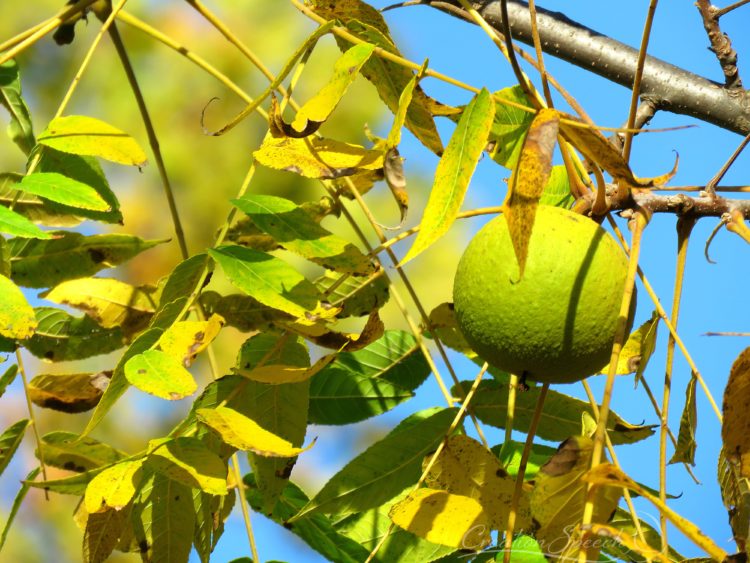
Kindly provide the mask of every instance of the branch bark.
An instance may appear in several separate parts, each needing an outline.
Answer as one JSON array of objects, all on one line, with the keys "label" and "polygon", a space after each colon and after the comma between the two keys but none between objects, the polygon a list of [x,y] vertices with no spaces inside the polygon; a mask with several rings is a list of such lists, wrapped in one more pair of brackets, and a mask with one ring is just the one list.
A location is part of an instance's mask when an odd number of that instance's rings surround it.
[{"label": "branch bark", "polygon": [[[650,102],[657,109],[690,116],[742,135],[750,135],[750,91],[738,88],[729,88],[649,55],[646,60],[641,86],[641,99]],[[628,88],[632,88],[638,56],[637,50],[569,19],[564,14],[537,8],[537,23],[543,51]],[[508,17],[513,38],[529,45],[533,44],[528,4],[519,0],[507,0]],[[502,33],[501,0],[483,0],[471,4],[499,33]],[[457,1],[438,1],[424,0],[418,3],[431,6],[459,18],[460,7]]]}]

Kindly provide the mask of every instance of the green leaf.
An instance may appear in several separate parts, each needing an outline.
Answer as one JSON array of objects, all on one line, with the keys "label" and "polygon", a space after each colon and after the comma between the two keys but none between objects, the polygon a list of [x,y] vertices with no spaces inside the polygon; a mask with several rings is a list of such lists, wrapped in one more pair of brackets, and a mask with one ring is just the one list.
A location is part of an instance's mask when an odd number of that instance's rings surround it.
[{"label": "green leaf", "polygon": [[[302,446],[307,431],[310,381],[274,385],[248,380],[243,385],[243,392],[247,398],[242,401],[245,408],[241,411],[263,428],[297,447]],[[301,338],[288,336],[279,347],[279,333],[267,332],[252,337],[245,342],[240,351],[237,366],[246,369],[253,369],[263,359],[265,366],[280,365],[305,368],[311,364],[306,346]],[[262,501],[262,510],[264,514],[270,513],[286,485],[297,458],[271,457],[263,456],[250,451],[248,457]]]},{"label": "green leaf", "polygon": [[100,120],[86,116],[65,116],[53,119],[37,139],[39,143],[57,150],[78,155],[96,156],[117,163],[141,167],[146,164],[147,157],[143,150],[133,138],[120,130]]},{"label": "green leaf", "polygon": [[29,110],[22,97],[19,68],[15,60],[11,59],[0,65],[0,104],[10,113],[10,122],[8,126],[8,135],[13,141],[24,153],[29,154],[35,143],[32,124]]},{"label": "green leaf", "polygon": [[243,332],[262,331],[269,330],[274,321],[281,321],[289,319],[288,315],[266,306],[246,295],[238,294],[222,295],[213,291],[202,291],[200,301],[207,314],[216,314],[224,318],[227,324]]},{"label": "green leaf", "polygon": [[[524,140],[535,114],[496,101],[496,111],[489,136],[490,147],[489,152],[492,159],[500,165],[513,171],[519,159]],[[493,93],[494,97],[531,107],[531,106],[520,85],[516,85]]]},{"label": "green leaf", "polygon": [[[330,518],[322,514],[312,514],[299,518],[293,523],[287,524],[287,521],[309,502],[307,495],[296,485],[290,482],[286,486],[271,513],[265,512],[273,521],[286,527],[324,557],[328,561],[339,563],[360,563],[368,557],[369,550],[363,547],[359,543],[340,534],[335,530]],[[243,478],[246,485],[245,493],[248,502],[253,509],[257,511],[263,510],[263,497],[260,492],[254,474],[248,474]]]},{"label": "green leaf", "polygon": [[539,200],[539,204],[559,207],[570,208],[575,199],[570,190],[570,183],[567,171],[564,165],[556,165],[551,168],[549,177]]},{"label": "green leaf", "polygon": [[35,223],[56,227],[72,227],[81,223],[82,219],[75,214],[75,210],[65,211],[58,209],[59,205],[30,194],[14,189],[25,176],[15,173],[0,173],[0,205],[8,208],[13,204],[13,210]]},{"label": "green leaf", "polygon": [[294,520],[313,513],[342,514],[366,510],[378,506],[420,478],[422,460],[427,453],[434,450],[444,437],[457,413],[457,409],[431,409],[416,413],[407,418],[385,437],[350,462],[327,482],[319,492],[297,515]]},{"label": "green leaf", "polygon": [[29,397],[33,403],[41,407],[68,413],[75,413],[84,412],[93,408],[97,405],[110,380],[111,372],[101,372],[97,373],[59,374],[43,374],[35,376],[29,383],[27,391]]},{"label": "green leaf", "polygon": [[[616,375],[624,375],[636,372],[636,382],[641,377],[655,348],[658,324],[660,320],[658,313],[654,311],[649,319],[645,322],[636,330],[631,333],[628,338],[621,351],[618,361]],[[603,374],[607,374],[609,369],[609,364],[599,371]]]},{"label": "green leaf", "polygon": [[355,541],[369,552],[387,535],[385,541],[378,551],[375,561],[385,562],[390,561],[412,561],[427,562],[434,561],[453,553],[455,549],[430,542],[411,533],[399,527],[392,527],[389,515],[392,506],[406,496],[405,492],[375,508],[348,516],[348,517],[333,524],[337,532]]},{"label": "green leaf", "polygon": [[686,388],[686,398],[684,408],[681,416],[676,449],[668,463],[670,464],[682,462],[695,466],[695,456],[697,447],[696,434],[698,412],[697,409],[697,397],[696,392],[697,378],[692,376]]},{"label": "green leaf", "polygon": [[9,426],[0,436],[0,475],[4,472],[24,437],[25,430],[30,423],[29,419],[23,419]]},{"label": "green leaf", "polygon": [[4,233],[23,238],[30,238],[47,239],[52,238],[52,235],[42,230],[24,216],[1,205],[0,206],[0,233]]},{"label": "green leaf", "polygon": [[29,489],[28,481],[35,480],[41,469],[40,467],[36,467],[27,474],[26,478],[19,489],[15,497],[10,511],[7,517],[4,527],[0,536],[0,551],[1,551],[6,542],[7,536],[18,512]]},{"label": "green leaf", "polygon": [[[552,441],[561,441],[580,432],[582,412],[591,412],[589,403],[552,390],[547,393],[545,404],[536,433],[539,438]],[[481,382],[472,401],[472,410],[479,420],[492,426],[504,428],[507,414],[508,383],[494,380],[486,380]],[[638,426],[628,423],[615,413],[611,411],[607,426],[611,440],[615,445],[638,442],[654,434],[654,426]],[[525,433],[528,429],[535,407],[540,388],[534,387],[528,391],[516,395],[514,429]],[[462,393],[454,386],[451,391],[454,396],[466,396],[472,384],[468,381],[461,381]]]},{"label": "green leaf", "polygon": [[431,371],[417,345],[415,337],[404,331],[388,331],[380,339],[360,351],[339,353],[334,361],[311,378],[309,421],[316,424],[346,424],[359,421],[385,412],[414,396],[413,391],[421,384]]},{"label": "green leaf", "polygon": [[28,303],[20,289],[7,277],[0,275],[0,294],[2,298],[0,302],[0,336],[16,340],[24,340],[32,336],[38,325],[34,311]]},{"label": "green leaf", "polygon": [[281,246],[290,251],[325,267],[344,273],[359,275],[367,275],[373,273],[375,268],[371,260],[354,245],[322,228],[312,217],[290,200],[270,195],[246,194],[243,198],[230,201],[249,216],[257,227],[274,238]]},{"label": "green leaf", "polygon": [[366,44],[358,44],[349,49],[334,63],[333,75],[325,86],[312,98],[303,105],[298,112],[292,125],[299,131],[306,129],[309,121],[320,124],[326,121],[346,92],[348,88],[357,76],[362,66],[370,57],[374,50],[374,45]]},{"label": "green leaf", "polygon": [[195,393],[197,385],[192,375],[182,365],[179,361],[158,350],[147,350],[129,359],[124,368],[125,376],[130,384],[149,394],[168,400],[178,400]]},{"label": "green leaf", "polygon": [[8,386],[12,384],[18,372],[18,366],[14,364],[9,367],[0,378],[0,397],[3,396]]},{"label": "green leaf", "polygon": [[102,472],[105,468],[98,468],[81,473],[77,473],[69,477],[44,481],[34,481],[28,480],[23,482],[31,487],[61,494],[65,494],[77,496],[83,496],[88,485],[95,476]]},{"label": "green leaf", "polygon": [[165,280],[161,295],[160,304],[162,307],[182,297],[189,297],[199,289],[199,285],[209,270],[210,259],[204,252],[193,256],[185,260],[178,264]]},{"label": "green leaf", "polygon": [[159,472],[173,480],[213,495],[227,495],[227,467],[220,457],[208,449],[200,439],[192,437],[179,437],[171,439],[151,452],[148,459],[149,466]]},{"label": "green leaf", "polygon": [[113,372],[112,377],[82,435],[84,436],[90,433],[99,423],[109,411],[115,403],[129,387],[128,381],[124,373],[124,365],[134,356],[155,346],[164,330],[157,328],[152,328],[147,330],[137,337],[124,352]]},{"label": "green leaf", "polygon": [[97,513],[88,514],[83,539],[83,563],[102,563],[107,560],[120,541],[121,537],[128,528],[131,511],[131,506],[122,510],[110,509]]},{"label": "green leaf", "polygon": [[37,307],[35,311],[38,324],[36,332],[25,344],[26,348],[36,357],[55,362],[82,359],[111,352],[120,348],[125,344],[121,329],[106,329],[99,326],[89,317],[74,317],[61,310],[48,307]]},{"label": "green leaf", "polygon": [[144,480],[133,507],[133,523],[136,544],[142,547],[142,556],[152,563],[167,563],[187,561],[191,550],[195,520],[195,515],[191,490],[186,486],[157,473]]},{"label": "green leaf", "polygon": [[202,563],[209,563],[211,553],[224,533],[224,522],[231,512],[236,500],[235,489],[230,489],[225,496],[210,495],[198,489],[193,489],[193,502],[196,519],[193,543]]},{"label": "green leaf", "polygon": [[35,172],[60,174],[71,180],[83,184],[95,192],[107,204],[106,211],[100,211],[78,207],[71,207],[62,203],[56,203],[46,199],[42,200],[51,211],[55,211],[60,214],[72,214],[101,222],[122,224],[123,220],[118,199],[110,187],[101,165],[95,158],[71,154],[55,150],[44,146],[38,153],[39,159]]},{"label": "green leaf", "polygon": [[435,178],[416,239],[401,263],[406,263],[422,252],[447,232],[453,223],[459,211],[471,178],[486,143],[495,110],[494,103],[488,91],[484,88],[465,109],[462,116],[436,169]]},{"label": "green leaf", "polygon": [[383,275],[364,280],[348,275],[342,283],[337,282],[342,276],[327,270],[326,274],[314,281],[315,285],[325,297],[326,301],[334,307],[341,308],[340,312],[335,316],[340,319],[352,316],[356,317],[368,315],[373,311],[381,308],[388,302],[390,295],[388,279]]},{"label": "green leaf", "polygon": [[261,252],[237,246],[223,246],[216,249],[209,250],[209,254],[218,262],[229,279],[235,286],[261,303],[300,318],[317,308],[319,295],[314,285],[292,267],[282,260]]},{"label": "green leaf", "polygon": [[109,206],[94,188],[55,172],[38,172],[25,176],[16,188],[53,201],[72,207],[97,211],[109,211]]},{"label": "green leaf", "polygon": [[[512,543],[510,561],[512,563],[546,563],[547,560],[539,544],[533,537],[526,535],[520,535],[515,537]],[[504,552],[500,551],[496,557],[495,561],[503,561]]]},{"label": "green leaf", "polygon": [[[514,478],[517,476],[522,454],[525,444],[521,442],[511,441],[491,448],[491,451],[497,455],[508,474]],[[539,470],[557,450],[551,447],[538,444],[533,444],[527,462],[524,478],[526,480],[532,480]]]},{"label": "green leaf", "polygon": [[52,287],[66,280],[91,276],[102,269],[114,267],[155,246],[163,241],[145,241],[135,236],[122,234],[110,234],[86,236],[73,232],[57,233],[60,237],[47,241],[33,240],[16,238],[9,240],[13,280],[21,286],[40,288]]},{"label": "green leaf", "polygon": [[42,457],[46,465],[81,473],[93,469],[107,466],[115,463],[125,458],[126,454],[104,443],[89,437],[82,437],[74,433],[63,431],[55,431],[42,436]]}]

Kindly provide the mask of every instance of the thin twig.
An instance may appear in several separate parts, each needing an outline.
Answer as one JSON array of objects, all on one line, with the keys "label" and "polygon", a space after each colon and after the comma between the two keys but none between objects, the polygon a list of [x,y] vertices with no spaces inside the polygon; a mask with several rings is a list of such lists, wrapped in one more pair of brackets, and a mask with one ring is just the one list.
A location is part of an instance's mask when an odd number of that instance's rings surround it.
[{"label": "thin twig", "polygon": [[705,188],[705,192],[710,196],[716,195],[716,186],[721,180],[732,165],[750,141],[750,134],[748,134],[739,145],[717,173],[708,183]]},{"label": "thin twig", "polygon": [[728,13],[750,2],[750,0],[740,0],[728,6],[718,10],[716,13],[716,17],[719,18]]},{"label": "thin twig", "polygon": [[240,504],[247,535],[250,545],[253,561],[260,562],[257,546],[254,535],[249,510],[247,506],[248,503],[245,497],[245,489],[238,458],[236,451],[232,456],[231,463],[236,483],[236,487],[240,495]]},{"label": "thin twig", "polygon": [[513,538],[518,507],[522,491],[526,468],[533,444],[533,442],[542,413],[544,404],[549,387],[549,383],[544,383],[540,389],[534,413],[529,428],[516,475],[516,479],[505,531],[504,548],[504,563],[510,563]]},{"label": "thin twig", "polygon": [[[651,0],[643,30],[633,85],[627,123],[627,128],[631,129],[635,126],[636,113],[645,63],[648,44],[650,37],[653,21],[658,0]],[[624,140],[623,157],[627,163],[630,157],[633,135],[632,133],[626,132]]]}]

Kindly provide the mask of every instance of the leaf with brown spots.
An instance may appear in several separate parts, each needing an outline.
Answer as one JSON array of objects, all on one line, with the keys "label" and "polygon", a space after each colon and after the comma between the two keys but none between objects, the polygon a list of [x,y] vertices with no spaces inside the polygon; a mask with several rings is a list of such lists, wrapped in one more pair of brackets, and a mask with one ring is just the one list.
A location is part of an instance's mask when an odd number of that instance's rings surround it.
[{"label": "leaf with brown spots", "polygon": [[166,241],[162,240],[144,240],[131,235],[121,234],[110,234],[86,236],[73,232],[57,232],[57,238],[50,240],[43,240],[15,238],[8,241],[8,248],[11,259],[12,278],[18,285],[37,288],[53,287],[67,280],[91,276],[103,269],[114,267],[155,246]]},{"label": "leaf with brown spots", "polygon": [[124,373],[129,383],[145,392],[167,400],[178,400],[195,393],[197,385],[193,377],[182,365],[179,361],[159,350],[148,350],[129,359],[124,368]]},{"label": "leaf with brown spots", "polygon": [[532,231],[538,203],[550,176],[554,148],[556,144],[559,124],[559,115],[557,111],[549,109],[542,109],[533,120],[525,140],[518,163],[509,181],[508,195],[504,204],[504,209],[511,239],[519,267],[519,280],[523,276],[528,252],[528,246]]},{"label": "leaf with brown spots", "polygon": [[[125,458],[126,454],[104,443],[89,437],[83,437],[74,433],[63,431],[55,431],[42,436],[42,456],[46,464],[71,471],[82,472],[113,464]],[[39,450],[35,454],[40,457]]]},{"label": "leaf with brown spots", "polygon": [[220,316],[215,314],[205,321],[180,321],[173,324],[163,333],[159,340],[159,347],[166,354],[177,360],[186,367],[190,366],[198,354],[207,348],[219,333],[226,321]]},{"label": "leaf with brown spots", "polygon": [[732,366],[724,394],[723,411],[722,437],[725,455],[729,462],[738,465],[741,477],[750,478],[750,418],[747,414],[750,410],[750,346],[738,355]]},{"label": "leaf with brown spots", "polygon": [[95,373],[61,374],[43,374],[35,376],[29,383],[27,392],[32,402],[41,407],[68,413],[75,413],[84,412],[96,406],[109,383],[112,373],[111,371]]},{"label": "leaf with brown spots", "polygon": [[34,311],[27,301],[22,292],[11,280],[0,274],[0,294],[2,298],[0,302],[0,336],[15,340],[24,340],[32,336],[38,326]]}]

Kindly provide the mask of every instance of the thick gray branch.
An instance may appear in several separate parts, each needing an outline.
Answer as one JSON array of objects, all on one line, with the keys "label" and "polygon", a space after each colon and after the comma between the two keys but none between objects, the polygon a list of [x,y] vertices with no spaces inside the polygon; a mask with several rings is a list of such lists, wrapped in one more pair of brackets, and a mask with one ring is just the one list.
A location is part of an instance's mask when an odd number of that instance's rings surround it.
[{"label": "thick gray branch", "polygon": [[[650,102],[658,109],[691,116],[743,135],[750,135],[750,92],[736,88],[731,89],[653,57],[648,56],[646,60],[641,86],[641,98]],[[537,22],[543,51],[628,88],[632,88],[638,55],[637,50],[575,22],[560,13],[537,8]],[[533,44],[528,5],[520,0],[508,0],[508,15],[513,38],[528,44]],[[500,0],[485,0],[471,3],[492,26],[502,33]],[[457,15],[455,10],[447,9],[447,5],[458,5],[457,1],[445,2],[432,2],[422,1],[453,15]]]}]

